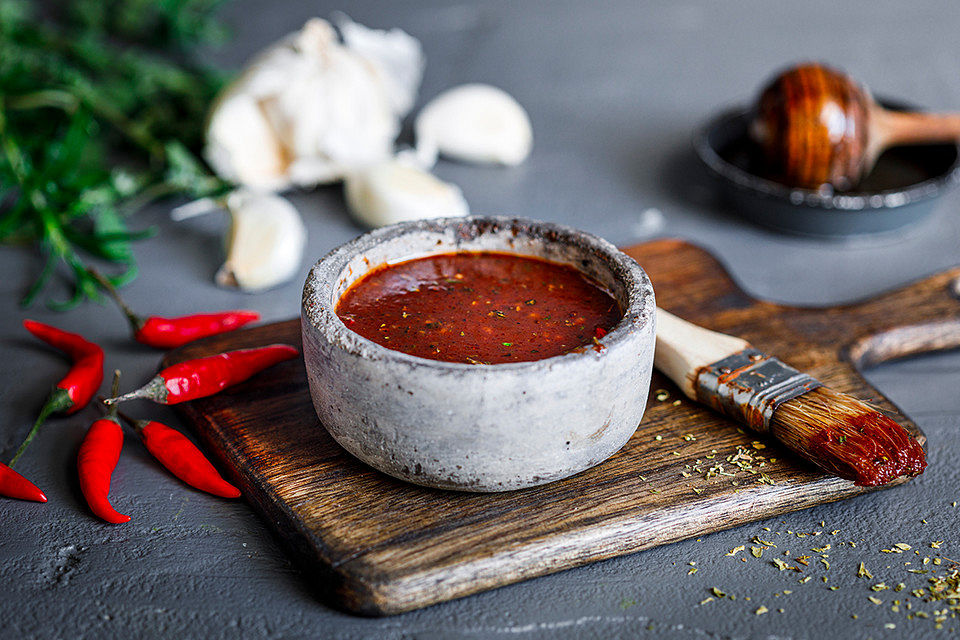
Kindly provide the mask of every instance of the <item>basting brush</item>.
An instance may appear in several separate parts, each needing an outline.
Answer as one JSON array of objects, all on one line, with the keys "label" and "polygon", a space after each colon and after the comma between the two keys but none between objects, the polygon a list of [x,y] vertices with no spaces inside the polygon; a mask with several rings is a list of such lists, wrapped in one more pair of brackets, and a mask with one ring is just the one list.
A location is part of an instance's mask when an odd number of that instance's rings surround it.
[{"label": "basting brush", "polygon": [[658,308],[655,366],[674,381],[689,398],[719,411],[758,432],[771,435],[799,455],[828,472],[862,486],[882,485],[898,477],[919,475],[926,467],[925,453],[920,444],[897,423],[876,408],[845,394],[829,389],[813,378],[753,348],[743,339],[711,331],[692,324]]}]

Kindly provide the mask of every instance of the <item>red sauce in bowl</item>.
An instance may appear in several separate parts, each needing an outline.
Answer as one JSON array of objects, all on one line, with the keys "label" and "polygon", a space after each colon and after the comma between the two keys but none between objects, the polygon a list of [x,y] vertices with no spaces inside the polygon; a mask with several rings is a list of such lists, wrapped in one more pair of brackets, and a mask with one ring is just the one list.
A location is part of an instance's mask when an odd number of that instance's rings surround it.
[{"label": "red sauce in bowl", "polygon": [[624,315],[616,300],[599,285],[573,267],[530,257],[490,252],[466,252],[429,256],[375,269],[353,284],[340,298],[335,311],[348,328],[368,339],[393,350],[428,359],[475,364],[489,364],[537,360],[559,355],[594,343],[595,339],[604,336]]}]

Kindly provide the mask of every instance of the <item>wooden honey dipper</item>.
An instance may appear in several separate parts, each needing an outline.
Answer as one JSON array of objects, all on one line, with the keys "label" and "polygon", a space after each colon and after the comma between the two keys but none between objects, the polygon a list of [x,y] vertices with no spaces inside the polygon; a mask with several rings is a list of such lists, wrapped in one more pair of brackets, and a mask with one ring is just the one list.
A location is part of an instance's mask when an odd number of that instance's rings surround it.
[{"label": "wooden honey dipper", "polygon": [[876,103],[867,89],[842,72],[818,63],[809,63],[790,68],[776,76],[761,92],[750,128],[751,137],[759,144],[770,167],[771,176],[791,186],[816,189],[828,184],[839,190],[851,189],[871,170],[878,156],[888,147],[907,144],[950,142],[960,139],[960,114],[940,114],[890,111]]}]

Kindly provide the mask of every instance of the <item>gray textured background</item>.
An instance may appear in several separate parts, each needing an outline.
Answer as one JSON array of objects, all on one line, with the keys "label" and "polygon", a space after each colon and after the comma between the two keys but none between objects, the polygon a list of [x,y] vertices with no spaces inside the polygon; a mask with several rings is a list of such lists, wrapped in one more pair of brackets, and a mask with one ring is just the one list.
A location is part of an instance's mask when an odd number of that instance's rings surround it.
[{"label": "gray textured background", "polygon": [[[921,559],[878,551],[900,541],[930,555],[929,542],[944,539],[940,554],[957,559],[960,485],[956,461],[960,455],[960,354],[952,353],[892,364],[870,371],[867,377],[921,425],[930,438],[930,468],[924,476],[904,487],[543,578],[401,616],[379,620],[351,617],[319,603],[268,529],[243,502],[220,500],[185,488],[159,468],[130,437],[113,480],[115,505],[134,520],[116,528],[91,518],[76,487],[72,458],[95,409],[50,422],[20,465],[47,492],[48,505],[0,500],[0,637],[44,637],[495,638],[666,637],[885,638],[936,635],[932,620],[909,620],[890,609],[893,592],[871,593],[874,581],[922,586],[925,576],[906,573],[904,563]],[[932,108],[960,108],[960,13],[954,0],[903,3],[870,1],[610,2],[298,2],[239,2],[226,10],[237,36],[234,46],[210,55],[229,68],[312,16],[341,8],[363,23],[379,27],[399,26],[421,39],[429,60],[420,103],[453,84],[480,80],[506,88],[529,110],[535,129],[535,149],[527,164],[513,170],[440,164],[437,173],[461,185],[474,212],[519,214],[577,225],[624,245],[644,238],[639,214],[652,206],[664,212],[665,226],[658,234],[686,237],[715,250],[753,295],[794,303],[821,304],[861,298],[960,262],[959,193],[946,196],[931,219],[896,238],[824,242],[780,236],[751,226],[716,208],[689,151],[690,132],[716,108],[749,99],[769,72],[790,61],[817,57],[846,68],[880,93],[903,97]],[[27,316],[64,325],[101,342],[108,351],[107,366],[123,368],[127,387],[152,375],[160,356],[126,340],[124,320],[114,308],[89,305],[61,316],[38,307],[25,313],[15,304],[39,267],[35,254],[5,248],[0,255],[0,335],[0,458],[7,459],[65,364],[26,335],[18,323]],[[143,275],[124,292],[137,309],[169,315],[238,306],[259,309],[267,322],[297,315],[301,279],[268,293],[249,297],[213,286],[224,220],[215,216],[173,226],[160,206],[138,215],[138,223],[160,225],[160,236],[137,245]],[[345,215],[338,187],[294,196],[309,225],[309,261],[361,231]],[[799,586],[794,572],[778,572],[766,559],[743,562],[723,554],[759,534],[796,554],[829,542],[831,569],[810,568],[814,581]],[[698,607],[712,585],[739,597]],[[839,531],[786,544],[787,531]],[[875,580],[855,578],[861,560],[873,572]],[[150,408],[150,414],[178,425],[171,412]],[[759,604],[771,609],[765,616],[752,614]],[[147,405],[130,407],[147,416]]]}]

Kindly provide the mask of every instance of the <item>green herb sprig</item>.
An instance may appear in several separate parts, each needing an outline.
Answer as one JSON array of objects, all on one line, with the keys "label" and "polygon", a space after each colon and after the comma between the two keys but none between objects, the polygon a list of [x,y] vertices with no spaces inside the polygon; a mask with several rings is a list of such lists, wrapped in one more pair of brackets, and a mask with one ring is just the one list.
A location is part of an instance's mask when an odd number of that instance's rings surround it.
[{"label": "green herb sprig", "polygon": [[43,267],[21,302],[29,306],[59,270],[72,280],[73,294],[65,300],[47,302],[52,309],[67,309],[87,299],[100,299],[100,285],[88,272],[88,259],[100,259],[123,268],[109,279],[120,287],[138,274],[131,243],[154,234],[154,228],[131,232],[126,219],[145,204],[161,196],[176,194],[198,197],[221,194],[230,186],[212,175],[197,158],[206,111],[227,77],[196,62],[198,47],[223,40],[225,31],[213,14],[223,0],[71,0],[48,20],[33,16],[30,1],[0,0],[0,243],[36,245],[44,257]]}]

